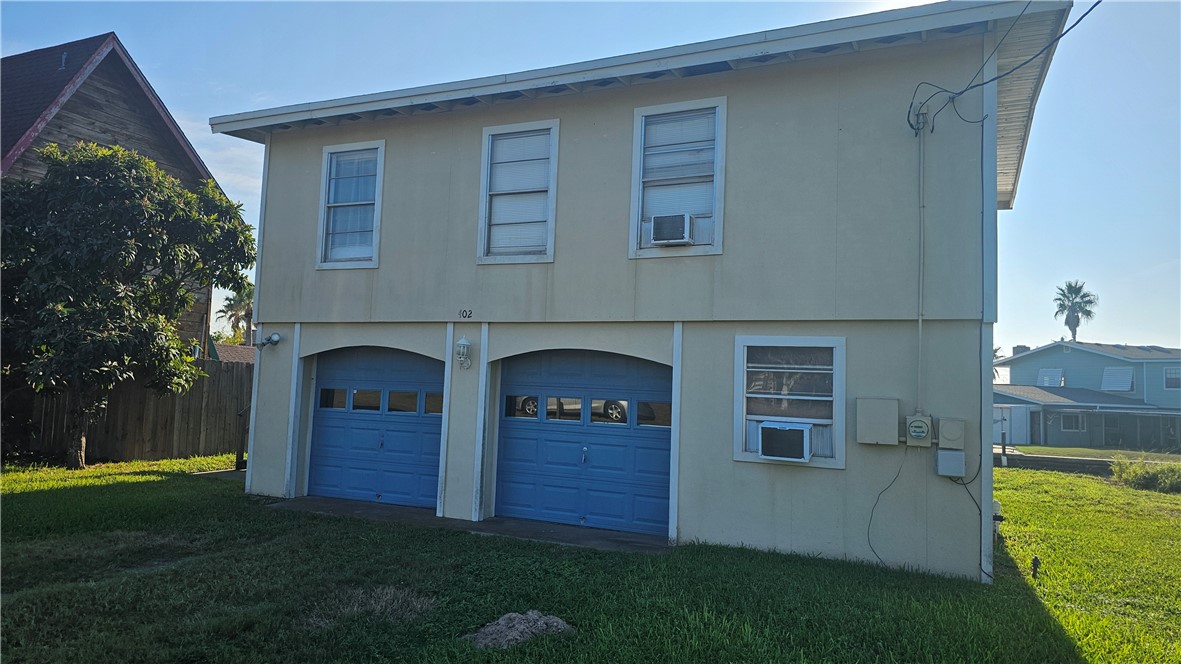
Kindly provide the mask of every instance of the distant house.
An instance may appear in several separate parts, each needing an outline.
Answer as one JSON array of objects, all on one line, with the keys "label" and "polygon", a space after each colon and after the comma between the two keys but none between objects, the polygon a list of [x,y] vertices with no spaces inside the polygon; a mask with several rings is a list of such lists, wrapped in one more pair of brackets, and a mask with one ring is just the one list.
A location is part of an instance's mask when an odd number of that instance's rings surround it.
[{"label": "distant house", "polygon": [[[82,140],[132,149],[152,160],[191,189],[212,175],[114,33],[106,34],[6,57],[0,63],[0,129],[3,156],[0,171],[3,175],[35,180],[44,177],[46,169],[34,150],[54,142],[65,147]],[[181,338],[207,350],[212,310],[211,285],[194,289],[194,304],[178,321]]]},{"label": "distant house", "polygon": [[994,442],[1075,447],[1107,447],[1174,448],[1181,445],[1181,349],[1159,347],[1060,341],[1033,349],[1015,347],[1013,356],[996,361],[995,366],[1009,368],[1009,385],[994,385]]}]

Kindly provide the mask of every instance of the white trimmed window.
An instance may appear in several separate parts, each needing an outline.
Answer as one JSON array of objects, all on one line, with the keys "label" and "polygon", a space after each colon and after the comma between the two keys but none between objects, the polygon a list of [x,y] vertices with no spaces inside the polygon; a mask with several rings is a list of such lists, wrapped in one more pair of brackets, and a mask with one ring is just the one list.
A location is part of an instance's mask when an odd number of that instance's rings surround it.
[{"label": "white trimmed window", "polygon": [[629,257],[636,258],[715,254],[722,253],[722,203],[724,199],[724,167],[726,102],[725,97],[634,109],[633,184]]},{"label": "white trimmed window", "polygon": [[[735,343],[735,399],[734,460],[739,461],[781,463],[840,469],[845,468],[845,341],[843,337],[799,337],[737,336]],[[787,459],[801,450],[801,443],[807,447],[807,460]]]},{"label": "white trimmed window", "polygon": [[1181,388],[1181,367],[1164,367],[1164,389],[1176,390]]},{"label": "white trimmed window", "polygon": [[558,137],[559,121],[555,120],[485,128],[483,136],[480,219],[477,263],[507,263],[552,262],[553,257]]},{"label": "white trimmed window", "polygon": [[318,268],[372,268],[378,265],[377,249],[379,242],[384,141],[327,146],[323,149],[323,171]]},{"label": "white trimmed window", "polygon": [[1086,432],[1086,419],[1084,415],[1080,414],[1073,414],[1065,413],[1061,415],[1061,430],[1065,432]]}]

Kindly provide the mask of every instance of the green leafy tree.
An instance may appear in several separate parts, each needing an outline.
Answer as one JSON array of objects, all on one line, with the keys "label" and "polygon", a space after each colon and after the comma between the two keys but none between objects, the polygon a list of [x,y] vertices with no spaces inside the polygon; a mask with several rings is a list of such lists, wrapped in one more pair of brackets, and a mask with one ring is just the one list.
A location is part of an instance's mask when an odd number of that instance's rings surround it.
[{"label": "green leafy tree", "polygon": [[247,282],[240,290],[236,290],[223,302],[223,307],[216,312],[217,320],[225,320],[230,325],[233,336],[239,340],[235,343],[243,344],[248,343],[252,326],[254,290],[253,283]]},{"label": "green leafy tree", "polygon": [[233,331],[229,332],[220,330],[216,330],[211,333],[211,337],[213,341],[219,344],[238,345],[245,345],[245,341],[242,335],[242,330]]},{"label": "green leafy tree", "polygon": [[162,393],[181,393],[201,375],[190,355],[191,342],[180,339],[175,323],[193,301],[191,290],[206,283],[240,291],[247,284],[241,271],[253,264],[255,253],[251,230],[241,217],[241,206],[228,200],[212,180],[191,191],[148,159],[124,148],[82,143],[65,150],[51,144],[39,152],[49,170],[41,182],[3,179],[2,277],[0,326],[3,334],[2,366],[5,382],[44,394],[67,394],[71,445],[66,459],[68,467],[84,467],[86,419],[105,406],[107,396],[117,384],[134,378]]},{"label": "green leafy tree", "polygon": [[1098,306],[1098,297],[1085,289],[1085,282],[1079,281],[1067,281],[1064,286],[1058,287],[1056,296],[1053,300],[1056,306],[1055,319],[1061,316],[1065,316],[1064,324],[1071,331],[1072,341],[1077,341],[1077,329],[1083,321],[1091,321],[1095,315],[1094,309]]}]

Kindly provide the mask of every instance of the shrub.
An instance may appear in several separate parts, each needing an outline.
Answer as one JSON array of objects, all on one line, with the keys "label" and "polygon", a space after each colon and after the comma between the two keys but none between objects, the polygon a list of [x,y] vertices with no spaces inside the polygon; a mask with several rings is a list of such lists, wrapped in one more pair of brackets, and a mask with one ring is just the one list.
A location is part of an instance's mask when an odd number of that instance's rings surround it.
[{"label": "shrub", "polygon": [[1113,479],[1117,482],[1133,488],[1156,491],[1166,493],[1181,493],[1181,463],[1161,463],[1130,459],[1123,455],[1116,454],[1112,465]]}]

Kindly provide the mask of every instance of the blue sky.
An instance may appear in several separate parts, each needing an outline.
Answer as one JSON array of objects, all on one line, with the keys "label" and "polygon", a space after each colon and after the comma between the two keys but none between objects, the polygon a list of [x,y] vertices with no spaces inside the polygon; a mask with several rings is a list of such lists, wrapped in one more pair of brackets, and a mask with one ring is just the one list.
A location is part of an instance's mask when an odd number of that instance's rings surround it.
[{"label": "blue sky", "polygon": [[[269,107],[530,69],[872,12],[919,3],[898,2],[626,3],[292,3],[128,3],[0,2],[0,49],[4,56],[114,30],[229,195],[245,204],[247,220],[257,222],[262,154],[261,145],[209,133],[208,117]],[[1014,210],[999,214],[1000,308],[994,336],[1006,355],[1013,344],[1041,345],[1070,333],[1052,316],[1054,288],[1069,279],[1082,279],[1100,300],[1096,319],[1080,328],[1079,340],[1181,347],[1181,9],[1178,2],[1121,2],[1107,0],[1060,43],[1038,105]],[[1071,21],[1092,4],[1086,0],[1075,4]]]}]

